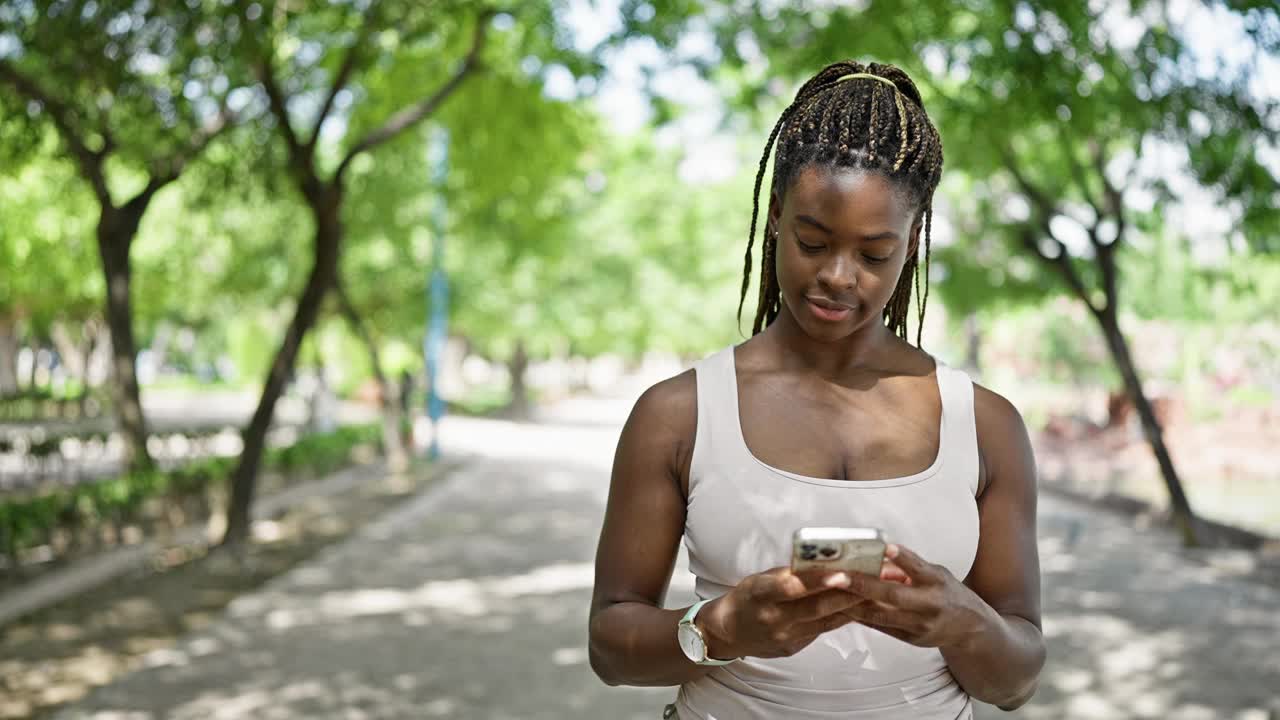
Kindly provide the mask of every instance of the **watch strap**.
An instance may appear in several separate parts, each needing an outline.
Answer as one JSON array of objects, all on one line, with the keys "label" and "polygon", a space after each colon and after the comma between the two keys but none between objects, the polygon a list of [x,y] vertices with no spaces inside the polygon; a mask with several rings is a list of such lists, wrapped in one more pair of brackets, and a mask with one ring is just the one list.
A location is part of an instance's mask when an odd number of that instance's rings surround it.
[{"label": "watch strap", "polygon": [[700,661],[695,661],[698,665],[720,666],[729,664],[735,662],[737,658],[726,660],[713,659],[706,655],[706,645],[705,638],[700,629],[694,623],[694,619],[703,606],[715,598],[709,598],[700,601],[691,606],[680,621],[679,625],[687,625],[703,639],[703,646],[704,658]]}]

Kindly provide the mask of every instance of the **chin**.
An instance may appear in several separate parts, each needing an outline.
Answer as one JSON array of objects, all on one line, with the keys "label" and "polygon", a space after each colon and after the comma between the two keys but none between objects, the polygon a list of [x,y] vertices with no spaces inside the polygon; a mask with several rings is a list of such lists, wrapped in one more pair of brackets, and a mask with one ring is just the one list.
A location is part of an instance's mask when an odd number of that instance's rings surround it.
[{"label": "chin", "polygon": [[860,329],[865,323],[865,317],[854,310],[849,318],[841,322],[831,323],[825,322],[808,317],[798,321],[799,326],[804,330],[806,334],[818,340],[834,340],[847,337]]},{"label": "chin", "polygon": [[806,329],[807,334],[816,339],[833,341],[849,337],[855,333],[858,329],[859,325],[847,324],[842,324],[837,326],[831,326]]}]

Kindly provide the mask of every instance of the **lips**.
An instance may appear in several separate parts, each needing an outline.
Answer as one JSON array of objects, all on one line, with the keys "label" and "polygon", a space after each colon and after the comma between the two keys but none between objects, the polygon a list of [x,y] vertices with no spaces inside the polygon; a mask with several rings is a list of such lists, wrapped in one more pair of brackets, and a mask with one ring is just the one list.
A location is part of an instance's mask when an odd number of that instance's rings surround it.
[{"label": "lips", "polygon": [[847,306],[833,302],[824,298],[818,298],[806,297],[807,304],[812,313],[819,319],[831,322],[844,320],[853,311]]}]

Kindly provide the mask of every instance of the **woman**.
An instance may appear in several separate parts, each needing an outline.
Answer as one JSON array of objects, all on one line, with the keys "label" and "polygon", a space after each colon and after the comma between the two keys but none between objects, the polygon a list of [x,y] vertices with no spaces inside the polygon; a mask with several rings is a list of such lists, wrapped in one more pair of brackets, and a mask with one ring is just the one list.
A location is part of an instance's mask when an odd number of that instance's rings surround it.
[{"label": "woman", "polygon": [[[935,359],[905,339],[911,289],[916,286],[922,323],[927,290],[932,198],[940,177],[943,148],[912,79],[895,66],[841,62],[827,67],[803,85],[768,139],[756,183],[757,199],[771,144],[777,143],[769,206],[763,234],[763,265],[753,337],[698,361],[694,369],[654,385],[639,398],[620,437],[598,550],[590,629],[592,667],[607,684],[681,686],[666,718],[970,718],[973,698],[1012,710],[1030,699],[1046,654],[1040,627],[1034,462],[1023,420],[1010,402]],[[790,534],[804,525],[879,527],[890,542],[881,576],[790,572]],[[661,609],[682,535],[701,602],[691,608]],[[748,243],[743,298],[750,278],[752,242]],[[917,265],[923,232],[925,270]]]}]

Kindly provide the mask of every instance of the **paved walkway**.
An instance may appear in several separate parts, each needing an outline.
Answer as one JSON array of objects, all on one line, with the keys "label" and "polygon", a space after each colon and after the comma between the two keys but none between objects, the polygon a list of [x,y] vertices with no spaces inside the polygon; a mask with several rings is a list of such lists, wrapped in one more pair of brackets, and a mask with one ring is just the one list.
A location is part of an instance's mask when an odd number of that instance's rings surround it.
[{"label": "paved walkway", "polygon": [[[149,655],[148,667],[99,690],[58,717],[99,719],[312,718],[655,719],[675,689],[608,688],[598,681],[588,667],[585,646],[593,551],[607,488],[609,463],[625,406],[585,404],[562,407],[555,426],[454,419],[443,430],[443,446],[474,459],[442,484],[258,591],[233,602],[223,620],[171,649]],[[1035,701],[1013,715],[982,707],[981,718],[1226,718],[1258,720],[1280,716],[1280,591],[1236,578],[1242,557],[1224,554],[1188,559],[1165,533],[1133,529],[1129,520],[1048,496],[1042,497],[1040,523],[1046,629],[1051,659]],[[688,604],[692,586],[682,562],[668,603]]]}]

